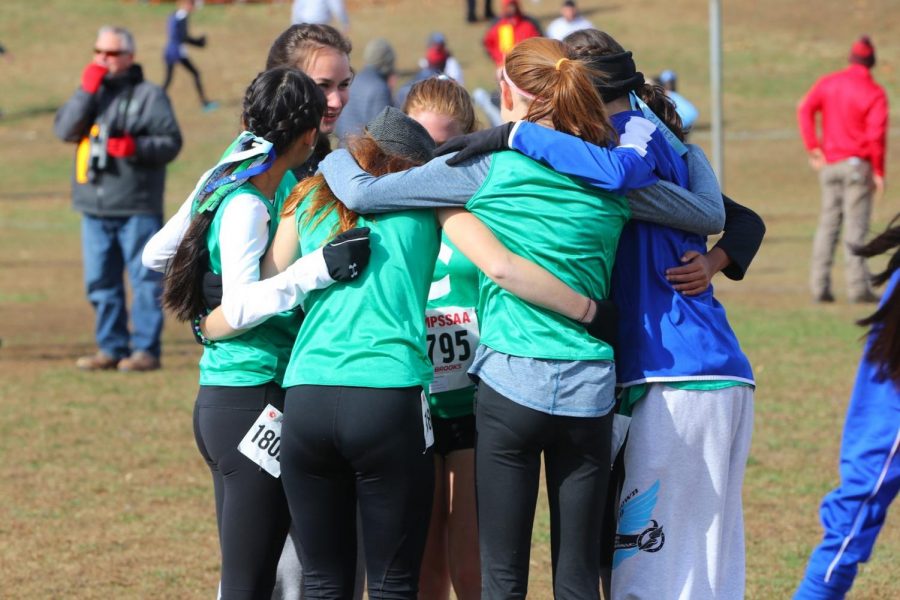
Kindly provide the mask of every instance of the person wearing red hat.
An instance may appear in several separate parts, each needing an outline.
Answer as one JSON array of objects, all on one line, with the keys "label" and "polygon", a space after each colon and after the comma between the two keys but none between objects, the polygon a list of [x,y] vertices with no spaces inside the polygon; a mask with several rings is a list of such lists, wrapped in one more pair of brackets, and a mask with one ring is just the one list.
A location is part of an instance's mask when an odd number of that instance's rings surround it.
[{"label": "person wearing red hat", "polygon": [[502,0],[502,15],[491,27],[484,36],[483,43],[485,49],[494,61],[498,68],[502,67],[505,56],[515,45],[525,39],[542,36],[542,32],[536,21],[522,12],[518,0]]},{"label": "person wearing red hat", "polygon": [[[872,291],[870,274],[863,258],[852,253],[852,249],[863,244],[868,231],[873,196],[883,194],[888,105],[887,97],[882,87],[875,82],[870,71],[875,63],[875,49],[868,36],[863,36],[852,45],[847,68],[820,78],[801,101],[798,108],[798,118],[801,134],[809,155],[809,163],[819,174],[822,191],[822,209],[814,242],[810,282],[813,299],[817,302],[834,302],[831,287],[831,269],[842,221],[848,295],[850,302],[875,302],[879,297]],[[816,116],[821,113],[821,136],[817,135]]]}]

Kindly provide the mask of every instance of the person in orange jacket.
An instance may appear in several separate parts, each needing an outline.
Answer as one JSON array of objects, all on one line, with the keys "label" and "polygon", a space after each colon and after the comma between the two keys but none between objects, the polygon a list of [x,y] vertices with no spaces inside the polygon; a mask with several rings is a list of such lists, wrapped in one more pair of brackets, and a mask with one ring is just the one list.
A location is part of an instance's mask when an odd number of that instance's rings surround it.
[{"label": "person in orange jacket", "polygon": [[523,40],[533,37],[539,37],[543,35],[538,23],[532,18],[524,14],[521,10],[518,0],[502,0],[502,15],[491,27],[484,36],[483,43],[485,49],[499,68],[503,65],[504,57],[515,45]]}]

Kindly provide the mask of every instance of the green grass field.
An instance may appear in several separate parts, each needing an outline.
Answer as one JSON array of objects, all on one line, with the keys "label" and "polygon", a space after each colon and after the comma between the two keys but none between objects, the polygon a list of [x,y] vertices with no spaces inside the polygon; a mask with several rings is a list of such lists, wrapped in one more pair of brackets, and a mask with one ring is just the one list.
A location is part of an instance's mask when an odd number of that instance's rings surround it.
[{"label": "green grass field", "polygon": [[[52,137],[53,114],[75,89],[101,23],[123,24],[133,30],[147,79],[161,81],[166,7],[109,0],[3,0],[0,4],[0,40],[12,56],[0,60],[0,295],[0,596],[7,598],[212,598],[219,573],[210,475],[195,449],[191,428],[198,350],[186,327],[169,320],[164,337],[164,370],[144,375],[80,373],[73,368],[74,357],[93,349],[91,310],[82,291],[79,222],[69,203],[69,176],[74,150]],[[867,308],[845,304],[840,267],[836,272],[838,303],[824,307],[810,304],[807,291],[808,258],[818,210],[818,187],[796,132],[794,110],[797,100],[818,75],[843,66],[851,41],[862,32],[872,34],[880,59],[875,74],[893,99],[900,93],[900,27],[896,2],[885,0],[800,0],[792,1],[725,2],[724,23],[726,192],[761,213],[769,227],[766,241],[745,282],[717,281],[718,294],[754,366],[758,382],[754,438],[745,487],[749,599],[788,598],[820,533],[816,509],[823,494],[835,485],[840,429],[861,345],[854,322]],[[186,73],[178,71],[171,93],[186,140],[180,157],[169,168],[167,207],[170,214],[237,130],[240,98],[247,83],[263,65],[269,43],[289,23],[289,4],[209,6],[192,16],[192,31],[209,34],[209,47],[192,53],[220,110],[203,114]],[[632,50],[646,74],[673,67],[680,75],[682,93],[695,102],[703,114],[693,140],[708,148],[707,2],[649,0],[636,4],[580,0],[586,15]],[[357,0],[350,5],[355,66],[367,41],[383,35],[397,47],[400,69],[412,71],[429,32],[441,29],[464,68],[469,89],[491,84],[491,66],[478,45],[485,26],[464,24],[462,0]],[[851,598],[899,598],[900,531],[895,517],[889,519],[870,562],[863,566]],[[548,517],[542,506],[536,522],[530,589],[534,598],[550,598]],[[882,228],[899,208],[893,174],[900,171],[897,153],[889,150],[888,192],[875,208],[874,228]],[[546,24],[557,10],[557,0],[522,3]]]}]

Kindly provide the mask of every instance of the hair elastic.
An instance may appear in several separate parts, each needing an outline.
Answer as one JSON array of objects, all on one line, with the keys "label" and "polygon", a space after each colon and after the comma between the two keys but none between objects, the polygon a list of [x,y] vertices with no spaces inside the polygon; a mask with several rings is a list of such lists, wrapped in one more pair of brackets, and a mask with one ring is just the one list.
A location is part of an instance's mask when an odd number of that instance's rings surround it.
[{"label": "hair elastic", "polygon": [[563,57],[558,60],[555,64],[555,70],[558,71],[560,70],[560,66],[564,61],[568,61],[569,59],[565,57]]},{"label": "hair elastic", "polygon": [[526,98],[531,100],[535,100],[536,96],[525,91],[520,89],[511,79],[508,75],[505,67],[502,67],[501,74],[503,79],[510,87],[513,91]]}]

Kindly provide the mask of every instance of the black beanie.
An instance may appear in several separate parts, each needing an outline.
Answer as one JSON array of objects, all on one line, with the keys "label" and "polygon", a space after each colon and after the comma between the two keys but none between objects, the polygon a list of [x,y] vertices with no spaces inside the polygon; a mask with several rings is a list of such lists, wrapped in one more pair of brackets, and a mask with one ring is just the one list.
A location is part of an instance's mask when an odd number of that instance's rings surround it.
[{"label": "black beanie", "polygon": [[596,86],[601,95],[604,102],[609,102],[626,95],[630,92],[640,89],[646,83],[642,72],[636,72],[636,66],[630,51],[626,51],[621,53],[596,56],[589,56],[582,58],[590,67],[604,73],[606,77],[598,82]]}]

